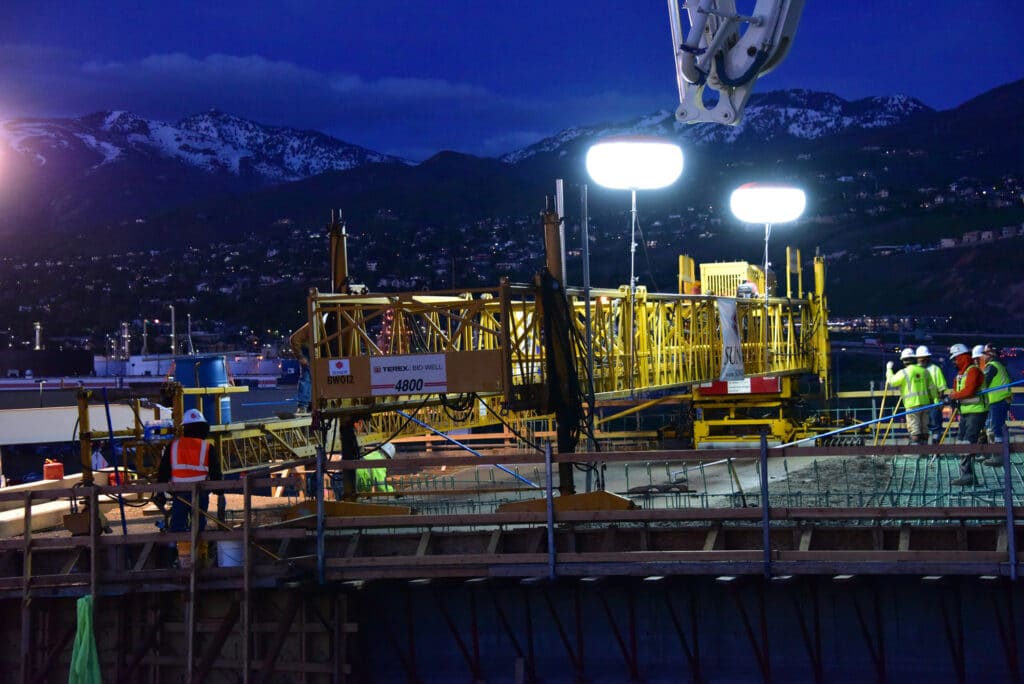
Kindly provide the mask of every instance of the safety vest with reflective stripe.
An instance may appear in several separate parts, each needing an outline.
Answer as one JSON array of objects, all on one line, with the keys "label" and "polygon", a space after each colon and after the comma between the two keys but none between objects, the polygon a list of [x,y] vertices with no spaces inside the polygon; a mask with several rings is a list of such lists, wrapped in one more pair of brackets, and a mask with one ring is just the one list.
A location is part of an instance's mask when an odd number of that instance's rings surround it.
[{"label": "safety vest with reflective stripe", "polygon": [[195,438],[182,437],[174,440],[171,444],[170,450],[172,482],[178,483],[185,482],[193,482],[206,480],[209,474],[209,454],[210,444],[206,440]]},{"label": "safety vest with reflective stripe", "polygon": [[[998,387],[1010,383],[1010,377],[1008,372],[1004,365],[995,360],[990,360],[986,362],[986,367],[990,366],[994,367],[996,371],[990,382],[987,384],[986,389],[993,387]],[[1005,388],[987,393],[987,397],[990,404],[1010,399],[1012,393],[1010,388]]]},{"label": "safety vest with reflective stripe", "polygon": [[941,368],[937,365],[931,362],[929,365],[924,367],[932,379],[938,392],[941,394],[948,389],[946,378]]},{"label": "safety vest with reflective stripe", "polygon": [[[386,482],[387,474],[387,468],[361,468],[356,470],[357,487],[357,491],[364,492],[372,491],[375,486],[381,491],[392,492],[393,488]],[[385,460],[387,457],[377,449],[365,455],[363,460]]]},{"label": "safety vest with reflective stripe", "polygon": [[[960,410],[961,414],[982,413],[988,411],[988,403],[985,395],[977,395],[959,400]],[[965,369],[963,373],[957,375],[955,382],[955,391],[959,392],[963,390],[965,383],[967,374],[972,368],[976,370],[980,373],[981,371],[977,365],[973,363]],[[983,380],[980,387],[984,388],[984,382]]]},{"label": "safety vest with reflective stripe", "polygon": [[893,386],[900,387],[904,405],[907,409],[911,409],[937,402],[939,398],[933,382],[927,370],[918,365],[914,364],[905,367],[890,377],[889,381]]}]

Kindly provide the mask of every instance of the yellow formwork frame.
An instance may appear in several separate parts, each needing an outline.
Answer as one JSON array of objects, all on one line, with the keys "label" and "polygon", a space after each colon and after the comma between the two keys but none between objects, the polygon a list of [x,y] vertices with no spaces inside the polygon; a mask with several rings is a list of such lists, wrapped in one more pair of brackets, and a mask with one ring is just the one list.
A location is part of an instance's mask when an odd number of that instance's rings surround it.
[{"label": "yellow formwork frame", "polygon": [[[402,394],[374,393],[359,372],[369,373],[373,357],[443,355],[449,394],[476,394],[491,410],[470,411],[462,427],[497,423],[494,413],[511,411],[544,412],[546,362],[538,296],[533,286],[503,283],[497,287],[455,291],[359,295],[324,294],[312,289],[307,302],[312,331],[312,373],[314,400],[321,415],[372,415],[399,409],[424,411],[435,419],[443,400],[427,392]],[[628,286],[612,290],[591,290],[591,331],[595,394],[600,400],[685,387],[719,378],[722,352],[717,296],[662,294],[637,288],[633,307]],[[747,376],[818,374],[827,388],[828,356],[827,314],[824,297],[824,261],[815,258],[815,290],[804,298],[775,298],[735,300]],[[571,289],[566,292],[573,327],[582,340],[586,305],[582,292]],[[353,377],[344,384],[331,380],[330,366],[346,363]],[[587,359],[577,354],[577,371],[586,378]],[[401,421],[393,419],[381,428],[400,429]]]}]

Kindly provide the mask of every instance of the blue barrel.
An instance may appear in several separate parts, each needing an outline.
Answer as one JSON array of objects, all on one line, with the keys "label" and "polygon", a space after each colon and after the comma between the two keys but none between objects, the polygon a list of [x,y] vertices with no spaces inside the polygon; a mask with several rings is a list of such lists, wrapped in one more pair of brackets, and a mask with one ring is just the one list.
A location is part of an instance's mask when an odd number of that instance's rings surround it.
[{"label": "blue barrel", "polygon": [[[175,358],[174,380],[186,388],[202,388],[227,387],[231,385],[228,378],[228,368],[226,356],[221,355],[189,356]],[[226,424],[231,422],[231,406],[230,395],[225,395],[219,398],[213,397],[204,398],[202,411],[210,424],[217,424],[216,405],[212,402],[220,400],[221,423]],[[197,397],[186,395],[184,399],[184,411],[197,407]]]}]

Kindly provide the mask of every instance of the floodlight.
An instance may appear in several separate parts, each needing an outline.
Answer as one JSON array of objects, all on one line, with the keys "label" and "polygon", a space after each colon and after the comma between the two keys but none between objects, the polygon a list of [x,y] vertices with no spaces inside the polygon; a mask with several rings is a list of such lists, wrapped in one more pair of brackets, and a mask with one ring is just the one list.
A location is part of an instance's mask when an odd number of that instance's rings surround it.
[{"label": "floodlight", "polygon": [[[630,287],[630,315],[635,320],[635,263],[637,216],[637,189],[657,189],[669,186],[680,176],[683,166],[683,153],[678,145],[653,136],[639,135],[607,137],[589,148],[586,157],[586,167],[589,174],[598,184],[613,189],[627,189],[631,191]],[[630,386],[632,390],[634,351],[631,333],[628,355]]]},{"label": "floodlight", "polygon": [[758,183],[747,183],[734,190],[730,199],[730,206],[733,213],[741,221],[765,225],[764,276],[764,373],[771,371],[768,346],[769,312],[769,296],[768,281],[769,253],[768,248],[772,224],[790,222],[800,217],[806,206],[806,197],[804,191],[798,188],[776,184]]},{"label": "floodlight", "polygon": [[801,216],[806,206],[806,197],[804,191],[795,187],[757,183],[748,183],[736,189],[731,195],[730,204],[733,214],[742,221],[750,223],[773,224],[793,221]]},{"label": "floodlight", "polygon": [[602,140],[589,148],[586,158],[586,167],[589,174],[598,184],[613,189],[659,189],[672,184],[681,174],[683,167],[683,153],[679,146],[656,137],[636,135],[632,136],[615,136]]}]

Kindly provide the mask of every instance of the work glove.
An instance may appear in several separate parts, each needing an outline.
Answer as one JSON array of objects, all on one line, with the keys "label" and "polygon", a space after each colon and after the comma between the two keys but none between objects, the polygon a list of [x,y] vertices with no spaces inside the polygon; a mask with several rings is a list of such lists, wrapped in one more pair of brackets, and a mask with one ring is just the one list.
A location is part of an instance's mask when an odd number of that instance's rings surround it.
[{"label": "work glove", "polygon": [[959,408],[959,403],[957,400],[953,399],[947,396],[943,400],[943,404],[950,407],[955,410]]},{"label": "work glove", "polygon": [[894,365],[893,361],[888,361],[886,365],[886,369],[891,372],[893,368]]}]

